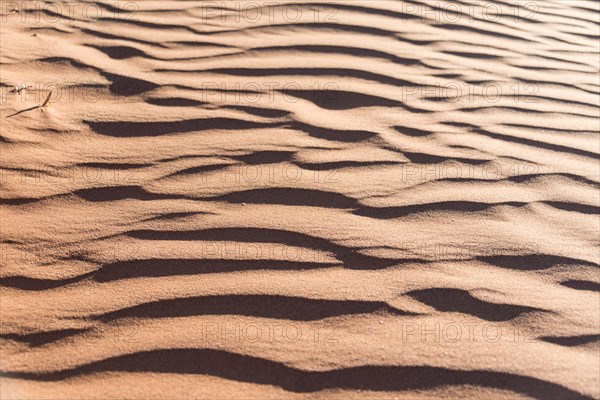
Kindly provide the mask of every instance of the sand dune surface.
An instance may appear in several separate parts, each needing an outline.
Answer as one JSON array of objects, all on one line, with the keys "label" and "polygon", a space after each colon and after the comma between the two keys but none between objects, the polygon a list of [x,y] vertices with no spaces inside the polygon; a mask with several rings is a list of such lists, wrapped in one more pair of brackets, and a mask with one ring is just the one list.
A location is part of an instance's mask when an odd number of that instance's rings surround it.
[{"label": "sand dune surface", "polygon": [[399,398],[600,399],[600,164],[599,3],[591,0],[489,1],[271,1],[93,1],[87,2],[2,2],[0,144],[1,148],[0,393],[1,399],[117,399],[301,398],[364,399]]}]

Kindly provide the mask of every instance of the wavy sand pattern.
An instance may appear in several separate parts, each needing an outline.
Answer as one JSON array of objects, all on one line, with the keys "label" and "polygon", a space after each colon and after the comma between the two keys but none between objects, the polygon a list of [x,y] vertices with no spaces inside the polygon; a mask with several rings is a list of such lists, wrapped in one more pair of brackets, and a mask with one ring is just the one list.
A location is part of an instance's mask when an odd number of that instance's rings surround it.
[{"label": "wavy sand pattern", "polygon": [[[49,2],[2,3],[1,49],[2,266],[0,273],[2,399],[110,398],[483,398],[600,399],[599,164],[599,4],[592,0],[516,2],[353,1],[227,2],[170,1],[81,3],[71,10]],[[52,88],[50,105],[37,109]],[[14,90],[22,81],[30,87]]]}]

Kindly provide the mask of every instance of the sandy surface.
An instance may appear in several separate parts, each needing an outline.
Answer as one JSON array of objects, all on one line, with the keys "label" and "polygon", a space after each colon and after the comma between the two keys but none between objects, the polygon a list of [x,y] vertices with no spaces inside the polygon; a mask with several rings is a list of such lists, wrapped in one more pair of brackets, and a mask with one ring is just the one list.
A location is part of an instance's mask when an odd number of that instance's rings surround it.
[{"label": "sandy surface", "polygon": [[0,281],[2,399],[407,398],[600,398],[599,165],[599,3],[592,1],[481,2],[363,1],[270,3],[172,1],[81,3],[1,2],[1,258]]}]

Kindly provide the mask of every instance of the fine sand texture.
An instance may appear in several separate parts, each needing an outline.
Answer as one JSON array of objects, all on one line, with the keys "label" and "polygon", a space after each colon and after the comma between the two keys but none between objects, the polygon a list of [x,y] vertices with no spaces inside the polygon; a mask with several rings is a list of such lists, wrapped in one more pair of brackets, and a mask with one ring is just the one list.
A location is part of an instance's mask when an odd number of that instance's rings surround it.
[{"label": "fine sand texture", "polygon": [[85,2],[3,1],[0,16],[1,148],[0,399],[513,399],[600,399],[600,50],[600,3],[591,0],[497,1],[267,1],[102,1]]}]

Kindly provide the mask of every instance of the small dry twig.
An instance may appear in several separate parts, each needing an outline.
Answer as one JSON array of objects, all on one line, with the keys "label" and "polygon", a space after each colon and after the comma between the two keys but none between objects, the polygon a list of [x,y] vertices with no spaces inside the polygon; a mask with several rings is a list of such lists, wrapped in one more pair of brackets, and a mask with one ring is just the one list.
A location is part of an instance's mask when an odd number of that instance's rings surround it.
[{"label": "small dry twig", "polygon": [[45,107],[49,106],[50,102],[50,99],[53,93],[53,90],[51,90],[46,98],[43,103],[37,105],[20,111],[18,111],[12,114],[7,116],[6,118],[10,118],[17,115],[30,111],[37,109],[41,111],[43,111]]},{"label": "small dry twig", "polygon": [[21,84],[14,86],[13,90],[12,91],[13,93],[17,93],[17,94],[26,89],[30,86],[25,83],[21,83]]},{"label": "small dry twig", "polygon": [[53,91],[51,90],[48,95],[44,102],[40,105],[39,104],[39,108],[43,108],[49,105],[50,103],[50,99],[53,93]]}]

